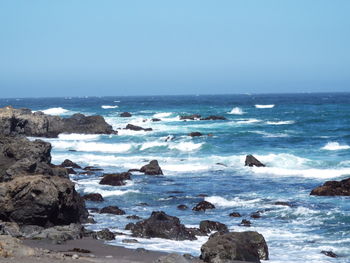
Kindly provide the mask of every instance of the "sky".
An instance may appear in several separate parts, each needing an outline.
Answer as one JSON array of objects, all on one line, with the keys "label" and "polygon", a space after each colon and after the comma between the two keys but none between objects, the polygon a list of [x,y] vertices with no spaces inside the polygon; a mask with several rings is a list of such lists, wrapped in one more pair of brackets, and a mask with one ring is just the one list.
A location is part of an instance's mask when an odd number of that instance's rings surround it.
[{"label": "sky", "polygon": [[345,0],[210,0],[126,0],[61,0],[57,1],[39,0],[0,0],[0,97],[94,96],[152,95],[201,94],[270,93],[350,91],[350,0]]}]

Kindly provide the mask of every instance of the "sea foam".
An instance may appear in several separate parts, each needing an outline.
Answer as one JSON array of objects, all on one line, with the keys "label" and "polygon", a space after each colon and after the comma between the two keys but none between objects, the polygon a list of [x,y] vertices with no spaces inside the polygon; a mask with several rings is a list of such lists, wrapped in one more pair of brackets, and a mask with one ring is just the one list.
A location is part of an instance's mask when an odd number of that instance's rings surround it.
[{"label": "sea foam", "polygon": [[241,108],[237,107],[235,107],[229,112],[228,113],[228,114],[239,115],[241,115],[245,113],[246,112],[243,112]]},{"label": "sea foam", "polygon": [[49,115],[64,115],[68,113],[70,111],[61,107],[56,107],[54,108],[50,108],[45,110],[41,110],[41,112],[42,112]]},{"label": "sea foam", "polygon": [[325,146],[320,149],[334,151],[340,150],[343,150],[350,149],[350,146],[348,145],[341,145],[337,142],[328,142]]},{"label": "sea foam", "polygon": [[120,107],[116,105],[102,105],[101,108],[106,109],[114,109]]},{"label": "sea foam", "polygon": [[266,105],[256,104],[255,107],[258,108],[263,109],[272,108],[276,105],[273,104],[270,104]]}]

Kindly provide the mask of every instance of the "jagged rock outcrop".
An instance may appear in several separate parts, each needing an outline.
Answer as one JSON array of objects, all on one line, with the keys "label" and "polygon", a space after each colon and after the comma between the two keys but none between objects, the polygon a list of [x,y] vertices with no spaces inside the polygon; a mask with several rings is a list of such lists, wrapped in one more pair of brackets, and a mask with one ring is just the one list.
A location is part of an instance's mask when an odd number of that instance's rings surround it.
[{"label": "jagged rock outcrop", "polygon": [[162,169],[160,167],[157,160],[153,160],[148,164],[143,166],[139,171],[146,174],[147,175],[163,175]]},{"label": "jagged rock outcrop", "polygon": [[152,131],[152,128],[145,128],[131,124],[127,124],[126,128],[125,129],[136,131]]},{"label": "jagged rock outcrop", "polygon": [[85,207],[85,203],[78,193],[75,191],[74,184],[68,179],[55,176],[34,175],[28,176],[17,177],[8,182],[0,183],[0,220],[7,221],[12,221],[22,225],[26,224],[44,226],[46,227],[56,225],[66,225],[72,223],[79,223],[83,222],[87,219],[88,213]]},{"label": "jagged rock outcrop", "polygon": [[40,140],[30,141],[26,138],[22,136],[7,136],[0,134],[0,181],[7,181],[19,176],[34,174],[56,175],[64,177],[69,176],[66,168],[55,166],[51,164],[51,144]]},{"label": "jagged rock outcrop", "polygon": [[71,133],[94,134],[116,134],[111,125],[107,124],[102,116],[87,116],[77,113],[68,118],[63,118],[56,116],[47,115],[42,112],[33,112],[29,109],[16,109],[10,106],[0,108],[0,133],[7,135],[13,134],[40,137],[47,137],[52,138],[56,137],[61,133]]},{"label": "jagged rock outcrop", "polygon": [[248,231],[246,232],[234,232],[226,233],[218,232],[210,236],[208,241],[202,245],[201,250],[201,255],[200,257],[203,261],[211,263],[226,262],[231,262],[235,260],[247,261],[252,262],[260,262],[260,259],[267,260],[269,256],[268,249],[266,242],[263,236],[257,232]]},{"label": "jagged rock outcrop", "polygon": [[135,223],[137,224],[129,223],[126,227],[127,230],[131,230],[132,236],[137,237],[151,238],[155,237],[176,240],[196,240],[195,235],[191,231],[181,224],[179,218],[167,215],[164,211],[156,212],[152,212],[151,216],[147,219],[143,221]]},{"label": "jagged rock outcrop", "polygon": [[317,187],[311,191],[310,195],[325,196],[350,196],[350,178],[339,181],[328,181],[324,183],[324,185]]},{"label": "jagged rock outcrop", "polygon": [[245,162],[245,166],[247,166],[254,167],[252,166],[261,167],[265,167],[265,165],[258,160],[252,155],[247,155],[246,158]]},{"label": "jagged rock outcrop", "polygon": [[68,159],[66,159],[59,165],[62,167],[69,167],[77,169],[81,169],[83,168],[74,162]]}]

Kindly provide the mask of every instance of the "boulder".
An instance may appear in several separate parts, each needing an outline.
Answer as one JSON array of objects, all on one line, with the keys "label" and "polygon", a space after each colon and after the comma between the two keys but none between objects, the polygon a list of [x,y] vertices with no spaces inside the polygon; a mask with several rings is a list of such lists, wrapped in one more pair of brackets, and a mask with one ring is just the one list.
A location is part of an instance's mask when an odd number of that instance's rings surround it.
[{"label": "boulder", "polygon": [[41,226],[64,225],[72,223],[79,223],[83,222],[87,219],[88,213],[85,207],[84,201],[75,190],[74,185],[69,179],[54,176],[48,177],[41,175],[17,177],[11,181],[0,183],[0,219],[4,221],[11,221],[16,222],[21,225],[26,224],[37,225]]},{"label": "boulder", "polygon": [[201,118],[200,120],[228,120],[224,117],[222,116],[218,116],[212,115],[210,116],[209,116],[205,118]]},{"label": "boulder", "polygon": [[316,187],[316,188],[311,191],[310,195],[325,196],[350,196],[350,178],[339,181],[329,181],[325,182],[323,186]]},{"label": "boulder", "polygon": [[136,131],[152,131],[152,128],[142,128],[142,127],[131,124],[127,124],[126,128],[125,129]]},{"label": "boulder", "polygon": [[195,235],[188,230],[185,226],[181,224],[179,218],[167,215],[165,212],[162,211],[158,212],[152,212],[151,216],[147,219],[142,221],[135,224],[131,223],[126,226],[126,230],[131,230],[132,236],[136,237],[151,238],[157,237],[160,238],[176,240],[196,240]]},{"label": "boulder", "polygon": [[87,194],[81,197],[83,198],[83,199],[87,201],[100,202],[104,201],[104,200],[101,194],[97,193],[89,193],[91,194]]},{"label": "boulder", "polygon": [[199,227],[200,231],[204,233],[209,233],[213,231],[226,232],[228,232],[228,229],[226,225],[219,222],[214,221],[204,220],[205,221],[201,221]]},{"label": "boulder", "polygon": [[257,232],[248,231],[246,232],[234,232],[226,233],[218,232],[210,236],[208,241],[202,245],[201,250],[201,255],[200,257],[203,261],[211,263],[226,262],[231,262],[235,260],[247,261],[252,262],[260,262],[260,260],[268,260],[269,254],[267,245],[265,240],[263,236]]},{"label": "boulder", "polygon": [[187,210],[188,208],[188,206],[183,204],[180,205],[179,206],[178,204],[177,209],[182,210]]},{"label": "boulder", "polygon": [[72,161],[68,159],[65,159],[61,164],[60,166],[63,167],[69,167],[78,169],[82,169],[82,167]]},{"label": "boulder", "polygon": [[333,253],[335,252],[329,251],[321,251],[321,253],[329,257],[336,258],[338,257],[337,254]]},{"label": "boulder", "polygon": [[99,183],[99,184],[104,185],[121,186],[126,184],[125,181],[126,180],[131,180],[131,173],[129,172],[124,172],[122,173],[109,174],[105,174]]},{"label": "boulder", "polygon": [[[33,256],[39,254],[37,250],[28,246],[23,245],[23,241],[19,239],[12,237],[8,235],[0,235],[0,258],[4,258],[14,257],[21,258],[25,258]],[[4,262],[21,262],[19,261],[9,259],[7,260],[5,259]]]},{"label": "boulder", "polygon": [[58,137],[58,134],[63,133],[101,134],[112,134],[117,133],[113,130],[111,125],[107,124],[102,116],[86,116],[82,114],[75,114],[68,118],[63,118],[56,116],[47,115],[41,112],[33,112],[28,109],[16,109],[10,106],[0,108],[0,132],[6,135],[14,134],[38,137],[47,137],[51,138]]},{"label": "boulder", "polygon": [[262,212],[259,211],[251,213],[250,217],[254,219],[262,218],[261,217],[261,213]]},{"label": "boulder", "polygon": [[251,226],[251,222],[249,220],[243,219],[240,224],[241,226],[250,227]]},{"label": "boulder", "polygon": [[105,213],[117,215],[124,215],[125,213],[126,212],[121,209],[120,209],[116,206],[107,206],[109,207],[105,207],[101,209],[99,213],[103,214]]},{"label": "boulder", "polygon": [[142,168],[141,166],[140,172],[145,173],[147,175],[163,175],[163,173],[159,165],[157,160],[152,160],[149,164],[145,165]]},{"label": "boulder", "polygon": [[201,115],[197,114],[193,114],[191,115],[186,115],[180,116],[180,120],[193,120],[200,119],[201,117]]},{"label": "boulder", "polygon": [[121,117],[132,117],[132,114],[128,112],[124,112],[119,115]]},{"label": "boulder", "polygon": [[196,205],[196,206],[191,209],[194,211],[204,211],[208,209],[215,209],[215,206],[209,202],[205,201],[201,201],[201,202]]},{"label": "boulder", "polygon": [[282,201],[278,201],[273,203],[275,205],[284,206],[293,207],[293,205],[291,203]]},{"label": "boulder", "polygon": [[157,118],[152,118],[151,121],[154,122],[158,122],[162,120],[158,118]]},{"label": "boulder", "polygon": [[115,235],[107,228],[106,228],[102,230],[97,232],[97,236],[99,239],[108,240],[115,240]]},{"label": "boulder", "polygon": [[202,133],[198,132],[193,132],[189,133],[189,136],[192,137],[199,137],[203,135]]},{"label": "boulder", "polygon": [[252,155],[247,155],[246,158],[245,162],[245,166],[250,166],[250,167],[254,166],[259,167],[265,167],[265,165],[258,160]]}]

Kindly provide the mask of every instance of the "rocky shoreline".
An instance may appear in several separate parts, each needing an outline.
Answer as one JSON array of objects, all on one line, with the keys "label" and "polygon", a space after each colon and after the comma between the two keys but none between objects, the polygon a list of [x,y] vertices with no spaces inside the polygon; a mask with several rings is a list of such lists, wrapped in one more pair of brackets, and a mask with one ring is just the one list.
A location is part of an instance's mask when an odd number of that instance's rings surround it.
[{"label": "rocky shoreline", "polygon": [[[80,244],[79,248],[88,250],[84,244],[85,240],[92,246],[99,246],[98,239],[113,240],[114,234],[107,229],[102,233],[89,231],[82,226],[86,222],[94,223],[93,217],[89,217],[84,200],[103,202],[103,197],[97,193],[82,197],[75,189],[74,183],[70,180],[68,174],[77,172],[73,169],[82,169],[79,165],[69,160],[65,160],[61,165],[55,165],[51,163],[51,145],[41,140],[30,141],[25,136],[46,137],[50,138],[56,137],[61,133],[106,134],[118,134],[105,121],[102,116],[85,116],[81,114],[75,114],[68,118],[52,116],[26,109],[15,109],[10,106],[0,109],[0,232],[2,238],[0,242],[0,254],[5,258],[18,257],[46,257],[48,253],[23,245],[21,241],[34,247],[39,247],[48,242],[58,247],[73,242]],[[178,256],[170,254],[164,254],[162,259],[156,259],[161,255],[154,252],[144,252],[153,256],[146,260],[142,254],[136,259],[118,259],[133,262],[193,262],[197,261],[212,262],[233,262],[237,260],[255,262],[262,260],[268,260],[269,254],[266,242],[262,235],[254,231],[236,232],[229,232],[225,225],[214,221],[201,221],[198,228],[187,228],[180,222],[179,218],[168,215],[161,211],[154,211],[148,219],[126,225],[125,229],[132,232],[131,237],[158,238],[177,240],[195,240],[198,235],[210,235],[209,240],[202,246],[200,258]],[[105,184],[117,187],[125,184],[124,180],[130,180],[133,172],[140,172],[152,176],[163,175],[163,171],[156,160],[152,160],[149,164],[143,166],[139,169],[133,169],[126,172],[111,174],[105,174],[101,179],[100,184]],[[311,191],[311,195],[350,195],[349,184],[349,178],[340,182],[332,181]],[[90,253],[81,252],[59,255],[58,250],[53,253],[58,261],[64,258],[74,259],[75,255],[82,260],[97,262],[103,258],[93,259],[81,255]],[[209,209],[216,209],[214,205],[203,200],[191,209],[200,212]],[[245,162],[246,166],[264,167],[265,165],[251,155],[247,155]],[[99,213],[126,214],[117,207],[104,207]],[[196,115],[183,116],[182,120],[198,118],[202,120],[224,120],[218,116],[210,116],[206,119]],[[85,167],[84,171],[93,173],[97,169],[93,167]],[[250,221],[243,219],[241,225],[250,226]],[[255,218],[261,216],[258,212],[250,217]],[[141,253],[135,250],[129,250],[130,254]],[[210,236],[211,231],[217,232]],[[239,213],[231,214],[236,217]]]}]

